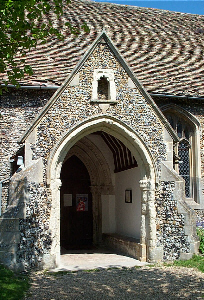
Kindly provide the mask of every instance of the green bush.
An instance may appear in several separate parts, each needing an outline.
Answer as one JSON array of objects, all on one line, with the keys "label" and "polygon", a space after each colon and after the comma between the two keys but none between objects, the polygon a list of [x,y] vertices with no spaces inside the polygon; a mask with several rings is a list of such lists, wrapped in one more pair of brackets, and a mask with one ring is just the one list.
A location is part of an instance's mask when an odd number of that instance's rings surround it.
[{"label": "green bush", "polygon": [[197,228],[197,233],[199,237],[200,241],[200,245],[199,250],[203,255],[204,253],[204,229],[202,228]]}]

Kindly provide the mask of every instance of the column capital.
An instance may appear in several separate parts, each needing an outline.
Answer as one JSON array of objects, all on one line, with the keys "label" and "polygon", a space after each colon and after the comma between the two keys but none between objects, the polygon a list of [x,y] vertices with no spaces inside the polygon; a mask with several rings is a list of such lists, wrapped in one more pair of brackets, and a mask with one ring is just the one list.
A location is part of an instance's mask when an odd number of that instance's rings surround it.
[{"label": "column capital", "polygon": [[62,186],[62,182],[60,178],[56,178],[58,179],[52,179],[50,184],[53,190],[60,190],[61,186]]},{"label": "column capital", "polygon": [[155,190],[154,186],[153,181],[145,176],[144,179],[143,179],[139,181],[140,187],[142,190],[146,191]]},{"label": "column capital", "polygon": [[91,192],[91,193],[100,194],[102,193],[103,187],[104,186],[90,186]]}]

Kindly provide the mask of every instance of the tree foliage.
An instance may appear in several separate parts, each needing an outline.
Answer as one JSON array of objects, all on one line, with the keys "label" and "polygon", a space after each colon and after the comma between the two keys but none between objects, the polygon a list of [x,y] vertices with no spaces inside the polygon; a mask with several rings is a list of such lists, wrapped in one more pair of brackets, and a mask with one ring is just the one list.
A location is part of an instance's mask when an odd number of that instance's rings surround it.
[{"label": "tree foliage", "polygon": [[[64,38],[62,34],[55,26],[54,20],[59,19],[63,13],[63,8],[65,4],[70,3],[70,0],[0,0],[0,57],[0,73],[7,73],[8,80],[4,80],[0,79],[0,84],[6,84],[10,83],[18,86],[18,81],[26,74],[32,75],[33,71],[31,66],[27,65],[25,57],[26,51],[35,47],[39,41],[43,43],[51,36],[56,36],[59,40]],[[79,34],[80,29],[67,22],[63,25],[67,26],[72,34]],[[89,30],[86,24],[82,24],[81,28],[87,32]],[[15,59],[17,53],[21,60],[16,63]]]}]

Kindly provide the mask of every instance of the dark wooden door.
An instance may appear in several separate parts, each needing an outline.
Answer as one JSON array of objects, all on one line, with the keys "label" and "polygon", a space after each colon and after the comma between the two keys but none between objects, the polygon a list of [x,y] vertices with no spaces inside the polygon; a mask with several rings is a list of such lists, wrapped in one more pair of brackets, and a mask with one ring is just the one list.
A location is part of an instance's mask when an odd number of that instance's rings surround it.
[{"label": "dark wooden door", "polygon": [[62,186],[61,189],[61,226],[60,230],[61,234],[61,246],[66,249],[78,249],[85,248],[92,245],[93,239],[93,227],[92,204],[92,199],[90,191],[90,178],[87,170],[84,164],[75,156],[71,156],[63,165],[61,173]]}]

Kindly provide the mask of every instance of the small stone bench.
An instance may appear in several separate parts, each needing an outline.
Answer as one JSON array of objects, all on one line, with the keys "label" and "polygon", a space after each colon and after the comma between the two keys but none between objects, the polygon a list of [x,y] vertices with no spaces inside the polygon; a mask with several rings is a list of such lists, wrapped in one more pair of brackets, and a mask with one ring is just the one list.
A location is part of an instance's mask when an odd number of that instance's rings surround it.
[{"label": "small stone bench", "polygon": [[103,234],[103,241],[106,246],[119,252],[120,253],[127,255],[128,255],[139,260],[141,260],[141,247],[140,240],[138,239],[133,238],[113,233],[114,234],[105,234],[107,233]]}]

